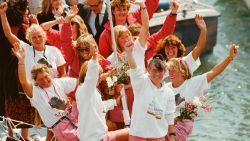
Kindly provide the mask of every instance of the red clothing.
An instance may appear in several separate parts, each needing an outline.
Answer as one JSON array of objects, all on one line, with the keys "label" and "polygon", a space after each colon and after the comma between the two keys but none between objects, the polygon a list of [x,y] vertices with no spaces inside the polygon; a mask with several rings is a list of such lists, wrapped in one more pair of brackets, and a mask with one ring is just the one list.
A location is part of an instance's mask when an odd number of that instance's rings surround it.
[{"label": "red clothing", "polygon": [[[112,45],[111,33],[110,29],[110,25],[109,21],[104,25],[105,29],[102,33],[99,40],[99,51],[101,55],[105,58],[106,58],[113,52]],[[158,4],[159,0],[147,0],[145,3],[149,17],[149,19],[151,19],[158,6]],[[140,9],[137,10],[127,16],[127,21],[128,25],[129,25],[136,22],[141,23],[141,16]]]},{"label": "red clothing", "polygon": [[157,47],[158,41],[162,39],[171,34],[173,34],[176,24],[176,15],[169,14],[166,18],[163,25],[160,30],[152,35],[151,35],[148,37],[146,45],[147,45],[147,49],[145,53],[145,62],[150,59],[150,58],[154,56],[156,47]]}]

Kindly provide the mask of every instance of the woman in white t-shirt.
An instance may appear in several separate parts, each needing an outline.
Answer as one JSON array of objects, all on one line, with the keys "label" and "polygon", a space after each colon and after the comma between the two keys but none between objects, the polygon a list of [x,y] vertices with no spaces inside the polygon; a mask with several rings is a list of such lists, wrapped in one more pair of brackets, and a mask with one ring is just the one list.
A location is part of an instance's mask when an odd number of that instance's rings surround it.
[{"label": "woman in white t-shirt", "polygon": [[183,61],[184,59],[187,63],[190,69],[191,73],[193,73],[200,65],[201,64],[199,58],[202,52],[205,47],[207,31],[206,23],[205,22],[201,16],[197,14],[195,17],[195,20],[196,24],[200,30],[200,35],[196,45],[194,49],[186,56],[184,56],[186,52],[186,49],[182,42],[178,37],[174,35],[170,35],[166,37],[166,38],[162,40],[157,48],[157,54],[161,54],[165,59],[167,61],[171,59],[172,58],[176,58],[183,57]]},{"label": "woman in white t-shirt", "polygon": [[[132,41],[127,41],[125,47],[127,56],[127,60],[130,68],[130,74],[131,82],[134,93],[133,113],[132,113],[130,130],[129,133],[129,141],[144,141],[148,140],[161,141],[165,141],[165,137],[168,132],[173,135],[174,131],[174,119],[175,103],[173,91],[168,87],[164,83],[163,78],[164,80],[164,75],[166,71],[166,65],[164,61],[158,58],[152,59],[149,64],[147,70],[148,74],[144,72],[142,68],[136,64],[133,54],[134,45]],[[171,141],[174,141],[174,137],[171,136]],[[135,58],[140,60],[140,59],[144,60],[143,56],[142,58]]]},{"label": "woman in white t-shirt", "polygon": [[92,44],[90,47],[90,53],[93,58],[88,61],[84,62],[82,66],[79,74],[78,83],[78,87],[76,93],[76,101],[79,113],[78,122],[79,120],[78,136],[81,141],[116,141],[114,140],[122,141],[126,141],[128,138],[128,128],[109,132],[106,123],[105,117],[107,111],[112,109],[118,104],[116,103],[120,101],[111,99],[106,101],[102,101],[101,95],[97,88],[99,76],[101,71],[101,67],[98,62],[97,46]]},{"label": "woman in white t-shirt", "polygon": [[[149,31],[149,20],[147,11],[145,7],[144,0],[134,0],[134,2],[138,4],[141,8],[141,13],[142,27],[140,31],[140,33],[138,37],[134,42],[135,46],[135,48],[133,51],[133,55],[138,58],[143,58],[141,59],[137,59],[137,65],[141,68],[145,70],[144,59],[144,55],[146,48],[146,43]],[[126,54],[124,51],[125,42],[129,40],[129,41],[134,39],[133,38],[130,32],[125,26],[121,25],[118,25],[114,27],[115,38],[117,49],[117,54],[118,60],[116,60],[116,57],[114,52],[107,58],[111,63],[112,66],[116,68],[115,63],[119,65],[120,64],[125,64],[126,62]],[[122,106],[118,106],[109,112],[108,121],[109,130],[113,130],[120,129],[125,127],[124,120],[122,112],[123,108]],[[133,91],[131,85],[128,80],[128,82],[124,82],[124,86],[127,99],[127,104],[129,112],[130,116],[132,112],[133,98],[134,100]],[[118,84],[117,88],[118,88],[117,93],[119,93],[120,92],[118,87],[121,86]]]},{"label": "woman in white t-shirt", "polygon": [[[220,63],[218,64],[212,69],[206,73],[193,77],[192,78],[187,64],[185,61],[180,58],[174,58],[170,59],[167,63],[167,66],[169,70],[169,77],[171,82],[167,83],[167,84],[174,92],[176,100],[176,105],[178,106],[181,102],[186,101],[194,102],[193,101],[195,96],[198,96],[202,94],[205,90],[209,89],[211,84],[210,84],[212,80],[222,72],[230,63],[235,57],[238,51],[236,46],[237,45],[233,44],[231,46],[229,55]],[[175,125],[176,139],[178,141],[186,141],[189,135],[192,131],[193,125],[193,121],[189,119],[186,119],[182,121],[178,121]],[[176,115],[177,117],[180,113],[179,108],[177,108],[176,111]]]},{"label": "woman in white t-shirt", "polygon": [[25,93],[31,102],[32,106],[36,108],[40,115],[42,120],[46,127],[51,128],[56,138],[61,141],[69,141],[67,140],[77,141],[78,140],[76,132],[77,128],[77,120],[73,114],[67,109],[66,100],[67,102],[67,96],[66,94],[71,92],[75,90],[76,86],[76,79],[67,77],[62,78],[58,78],[52,79],[52,74],[51,76],[50,70],[47,66],[43,64],[39,64],[32,67],[31,74],[32,78],[36,83],[32,83],[26,76],[25,57],[25,53],[24,48],[19,47],[19,44],[15,44],[12,50],[15,55],[18,59],[18,74],[20,82],[23,88]]}]

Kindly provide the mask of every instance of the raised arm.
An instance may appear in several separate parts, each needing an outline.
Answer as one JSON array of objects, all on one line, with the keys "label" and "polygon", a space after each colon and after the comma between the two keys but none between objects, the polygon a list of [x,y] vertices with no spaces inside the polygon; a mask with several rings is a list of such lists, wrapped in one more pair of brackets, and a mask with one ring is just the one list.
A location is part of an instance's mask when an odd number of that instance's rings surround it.
[{"label": "raised arm", "polygon": [[[158,7],[159,0],[146,0],[146,1],[145,3],[149,18],[150,20],[153,16],[153,15],[157,9]],[[132,17],[134,17],[137,21],[138,22],[141,24],[142,24],[141,13],[140,14],[141,10],[139,9],[137,10],[132,13],[131,12]]]},{"label": "raised arm", "polygon": [[64,17],[60,16],[62,17],[58,17],[57,19],[43,23],[41,25],[42,28],[46,31],[50,29],[54,26],[58,24],[63,24],[65,21]]},{"label": "raised arm", "polygon": [[14,54],[18,59],[18,74],[20,82],[25,93],[25,94],[31,98],[32,98],[33,94],[32,93],[32,83],[27,79],[26,74],[24,59],[25,61],[25,53],[24,48],[23,48],[19,46],[19,42],[17,42],[13,44],[15,46],[12,49],[12,51]]},{"label": "raised arm", "polygon": [[142,47],[145,47],[148,35],[149,35],[149,18],[146,7],[145,2],[145,0],[135,0],[133,1],[134,3],[139,5],[141,9],[141,17],[142,27],[140,31],[139,37],[139,41]]},{"label": "raised arm", "polygon": [[133,56],[133,52],[132,54],[134,47],[134,45],[132,41],[129,41],[125,43],[125,49],[127,57],[127,59],[130,69],[135,69],[137,66]]},{"label": "raised arm", "polygon": [[205,47],[206,41],[207,29],[206,24],[201,15],[197,14],[196,13],[195,20],[195,21],[197,25],[200,30],[200,35],[198,39],[197,45],[196,46],[193,50],[192,53],[192,57],[193,55],[194,60],[197,60],[201,54],[203,50]]},{"label": "raised arm", "polygon": [[6,11],[8,7],[6,2],[4,2],[0,4],[0,10],[2,25],[4,33],[8,40],[9,40],[11,44],[13,44],[17,42],[19,43],[19,39],[11,32],[11,29],[8,22],[6,14]]},{"label": "raised arm", "polygon": [[211,70],[207,73],[207,79],[208,83],[210,82],[217,76],[222,72],[224,71],[224,70],[231,62],[236,56],[238,52],[238,49],[236,45],[234,44],[232,44],[230,48],[230,50],[229,54],[222,62],[218,64]]}]

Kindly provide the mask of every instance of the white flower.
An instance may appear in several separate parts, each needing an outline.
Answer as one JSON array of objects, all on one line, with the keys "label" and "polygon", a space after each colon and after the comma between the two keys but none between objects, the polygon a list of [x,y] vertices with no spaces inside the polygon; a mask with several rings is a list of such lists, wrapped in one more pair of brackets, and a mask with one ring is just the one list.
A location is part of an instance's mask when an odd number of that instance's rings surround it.
[{"label": "white flower", "polygon": [[107,77],[106,79],[108,87],[112,87],[113,86],[113,82],[111,78],[112,77]]},{"label": "white flower", "polygon": [[194,97],[193,104],[200,107],[201,105],[202,107],[202,104],[199,98],[200,97]]},{"label": "white flower", "polygon": [[117,82],[118,79],[117,76],[114,76],[112,77],[113,83]]}]

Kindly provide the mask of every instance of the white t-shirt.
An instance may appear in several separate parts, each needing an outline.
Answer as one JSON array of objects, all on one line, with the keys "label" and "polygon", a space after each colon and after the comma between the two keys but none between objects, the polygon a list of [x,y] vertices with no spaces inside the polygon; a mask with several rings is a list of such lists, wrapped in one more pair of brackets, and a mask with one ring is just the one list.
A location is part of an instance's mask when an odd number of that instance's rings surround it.
[{"label": "white t-shirt", "polygon": [[[180,98],[185,99],[183,100],[192,102],[193,101],[195,96],[199,96],[199,95],[203,94],[204,91],[210,88],[211,85],[212,84],[207,82],[207,74],[204,74],[196,76],[184,81],[182,85],[176,88],[175,89],[172,85],[172,82],[167,83],[167,86],[171,88],[173,91],[175,95],[180,94]],[[179,108],[177,107],[176,115],[178,116],[179,114]]]},{"label": "white t-shirt", "polygon": [[25,49],[25,62],[26,76],[28,80],[32,80],[31,73],[32,67],[37,64],[39,64],[39,59],[41,62],[41,59],[46,60],[51,67],[48,68],[50,68],[52,72],[52,76],[55,78],[58,77],[57,67],[64,65],[66,63],[61,52],[56,47],[45,45],[45,50],[43,51],[36,51],[33,47],[26,43],[22,41],[20,41],[20,46]]},{"label": "white t-shirt", "polygon": [[134,93],[133,112],[131,118],[131,124],[129,134],[135,136],[145,138],[159,138],[163,137],[167,134],[168,130],[168,125],[172,125],[174,121],[175,101],[173,92],[168,86],[164,85],[160,88],[158,88],[152,83],[147,74],[144,73],[141,69],[137,67],[136,69],[131,69],[130,72],[131,82]]},{"label": "white t-shirt", "polygon": [[187,64],[191,73],[193,73],[201,64],[200,60],[198,57],[197,60],[194,60],[193,56],[192,55],[192,50],[188,55],[183,57],[183,59]]},{"label": "white t-shirt", "polygon": [[67,97],[66,94],[71,92],[75,90],[76,86],[77,79],[73,78],[66,77],[62,78],[57,78],[53,79],[53,83],[52,84],[49,88],[45,88],[43,89],[38,86],[34,86],[33,84],[33,96],[32,98],[28,97],[30,99],[31,105],[37,109],[40,115],[43,122],[47,127],[51,127],[52,126],[63,116],[67,114],[66,111],[62,110],[59,110],[51,107],[48,102],[52,97],[58,97],[66,102],[67,101]]},{"label": "white t-shirt", "polygon": [[[136,63],[139,68],[143,69],[144,73],[145,71],[145,67],[144,56],[146,49],[146,47],[142,47],[142,46],[139,41],[138,38],[134,43],[134,48],[132,53]],[[115,56],[114,52],[106,59],[109,61],[110,61],[112,66],[115,66]],[[122,55],[125,56],[126,56],[126,53],[124,52],[123,51]],[[124,56],[124,60],[126,60],[126,59]]]},{"label": "white t-shirt", "polygon": [[83,141],[98,141],[102,139],[107,131],[107,127],[105,118],[106,114],[107,111],[113,109],[116,104],[114,100],[110,100],[105,102],[102,101],[101,96],[96,87],[98,78],[99,70],[98,72],[99,65],[98,61],[94,60],[90,60],[88,64],[88,70],[85,78],[84,83],[78,86],[76,93],[76,100],[79,113],[78,122],[79,127],[78,128],[77,132],[78,136],[79,139]]}]

